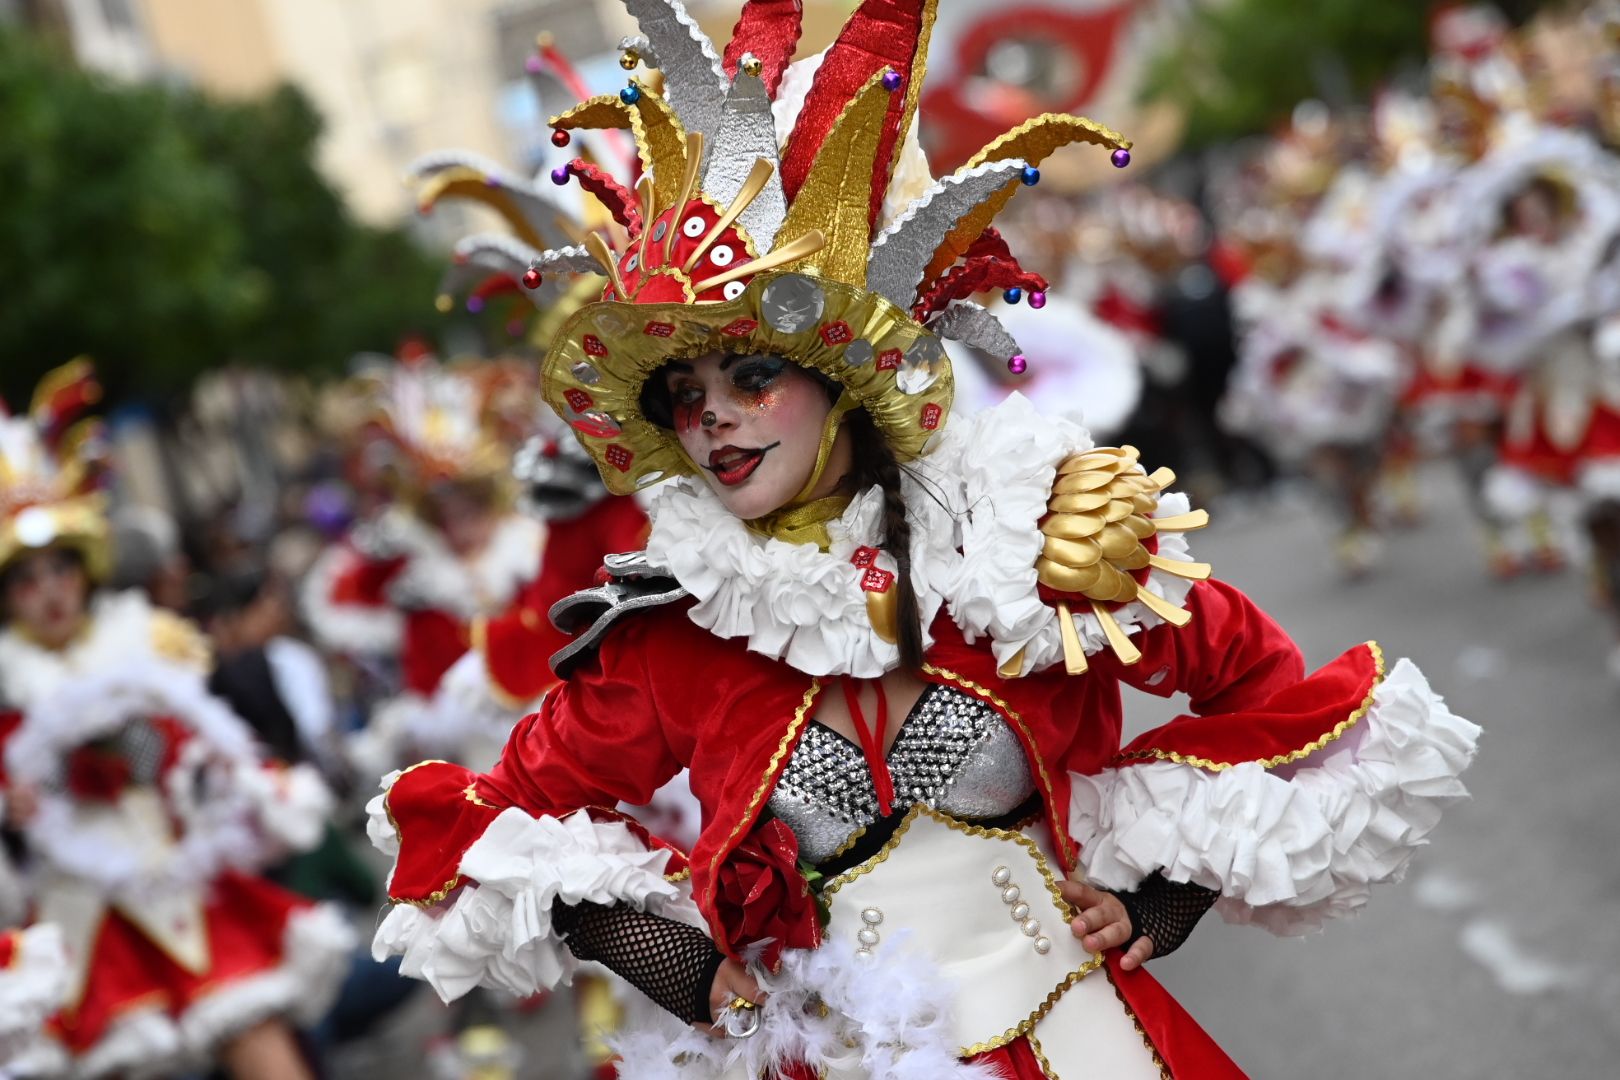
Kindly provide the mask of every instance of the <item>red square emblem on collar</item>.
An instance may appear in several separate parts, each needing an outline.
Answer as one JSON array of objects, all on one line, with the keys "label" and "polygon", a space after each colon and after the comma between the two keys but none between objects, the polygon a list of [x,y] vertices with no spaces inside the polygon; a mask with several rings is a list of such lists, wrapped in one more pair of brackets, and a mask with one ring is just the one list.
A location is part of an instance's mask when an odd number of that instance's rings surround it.
[{"label": "red square emblem on collar", "polygon": [[876,547],[864,546],[857,549],[851,557],[851,562],[855,567],[863,569],[874,566],[879,551]]},{"label": "red square emblem on collar", "polygon": [[646,324],[645,333],[649,336],[668,338],[674,335],[675,329],[674,324],[663,322],[654,321]]},{"label": "red square emblem on collar", "polygon": [[898,349],[888,349],[880,353],[877,358],[876,365],[877,370],[896,370],[900,368],[903,358],[902,352]]},{"label": "red square emblem on collar", "polygon": [[928,403],[921,411],[920,423],[924,430],[932,431],[938,428],[943,412],[942,408],[938,404]]},{"label": "red square emblem on collar", "polygon": [[879,593],[886,593],[892,586],[896,576],[891,572],[874,566],[867,569],[861,578],[861,586],[865,591]]},{"label": "red square emblem on collar", "polygon": [[599,358],[608,356],[608,350],[600,339],[594,335],[588,334],[583,337],[583,348],[588,355]]}]

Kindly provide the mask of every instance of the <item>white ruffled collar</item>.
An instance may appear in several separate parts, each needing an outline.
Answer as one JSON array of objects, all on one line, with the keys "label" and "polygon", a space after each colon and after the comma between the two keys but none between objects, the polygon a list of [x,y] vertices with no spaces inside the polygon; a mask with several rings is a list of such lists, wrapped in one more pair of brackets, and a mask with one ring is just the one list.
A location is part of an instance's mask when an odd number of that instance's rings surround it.
[{"label": "white ruffled collar", "polygon": [[154,645],[154,612],[144,593],[135,590],[99,593],[92,599],[90,617],[82,636],[61,650],[53,650],[37,644],[12,626],[0,633],[0,702],[25,711],[66,683],[116,667],[138,665],[158,659]]},{"label": "white ruffled collar", "polygon": [[[904,475],[903,488],[912,524],[912,574],[925,633],[943,606],[970,641],[986,636],[999,665],[1024,650],[1024,671],[1036,671],[1063,660],[1057,613],[1038,596],[1035,562],[1044,540],[1038,530],[1060,461],[1094,445],[1084,429],[1066,419],[1043,416],[1022,395],[1017,394],[971,417],[955,417],[939,445]],[[784,661],[807,675],[875,678],[898,664],[898,649],[877,636],[869,621],[861,570],[851,561],[859,547],[874,546],[881,530],[881,492],[866,490],[829,526],[830,550],[758,536],[732,515],[701,481],[683,480],[667,486],[653,506],[647,553],[699,601],[689,612],[694,623],[723,638],[745,638],[751,650]],[[1106,647],[1106,638],[1094,615],[1076,612],[1075,623],[1088,654]],[[1148,586],[1174,604],[1184,600],[1191,583],[1154,572]],[[1114,614],[1129,634],[1162,620],[1134,602]],[[1187,546],[1180,534],[1162,534],[1159,551],[1170,559],[1186,559]],[[1160,517],[1186,512],[1186,497],[1169,493],[1160,501]],[[884,554],[877,565],[892,572],[895,564]]]}]

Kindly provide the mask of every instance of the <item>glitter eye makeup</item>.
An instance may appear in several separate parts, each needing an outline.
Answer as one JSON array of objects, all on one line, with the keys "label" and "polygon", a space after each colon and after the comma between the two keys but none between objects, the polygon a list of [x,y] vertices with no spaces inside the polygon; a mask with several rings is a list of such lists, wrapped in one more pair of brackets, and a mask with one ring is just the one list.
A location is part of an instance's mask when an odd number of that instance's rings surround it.
[{"label": "glitter eye makeup", "polygon": [[788,365],[788,361],[778,357],[742,357],[731,369],[731,384],[734,389],[733,398],[741,406],[763,412],[777,408],[781,404],[784,391],[780,377]]}]

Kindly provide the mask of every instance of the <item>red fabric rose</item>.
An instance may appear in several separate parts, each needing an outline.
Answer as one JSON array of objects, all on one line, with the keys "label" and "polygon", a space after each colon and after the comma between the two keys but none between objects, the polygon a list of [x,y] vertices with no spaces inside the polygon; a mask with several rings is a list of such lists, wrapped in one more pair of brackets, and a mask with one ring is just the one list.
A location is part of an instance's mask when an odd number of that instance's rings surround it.
[{"label": "red fabric rose", "polygon": [[816,900],[798,865],[798,846],[795,834],[780,820],[772,819],[753,831],[729,856],[718,872],[715,905],[725,937],[734,949],[765,942],[761,960],[770,970],[777,970],[783,948],[815,948],[821,943],[821,926]]}]

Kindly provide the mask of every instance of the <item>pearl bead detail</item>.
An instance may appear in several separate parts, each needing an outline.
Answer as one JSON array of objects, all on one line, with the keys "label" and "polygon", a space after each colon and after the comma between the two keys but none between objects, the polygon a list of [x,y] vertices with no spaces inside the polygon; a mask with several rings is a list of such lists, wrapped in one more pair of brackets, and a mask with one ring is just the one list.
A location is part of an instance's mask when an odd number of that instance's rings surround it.
[{"label": "pearl bead detail", "polygon": [[881,910],[874,907],[869,907],[862,911],[862,919],[868,926],[875,926],[879,925],[883,922],[884,916]]},{"label": "pearl bead detail", "polygon": [[880,940],[880,936],[875,930],[869,929],[862,929],[857,934],[858,941],[863,945],[869,947],[878,944]]},{"label": "pearl bead detail", "polygon": [[1009,885],[1001,891],[1001,898],[1003,902],[1010,905],[1016,903],[1021,896],[1021,892],[1018,886],[1014,885]]},{"label": "pearl bead detail", "polygon": [[1036,953],[1040,955],[1046,955],[1051,951],[1052,943],[1047,937],[1038,937],[1035,941],[1033,946]]},{"label": "pearl bead detail", "polygon": [[1003,887],[1010,883],[1011,877],[1011,871],[1007,866],[996,867],[991,876],[991,880],[997,887]]},{"label": "pearl bead detail", "polygon": [[1031,910],[1028,904],[1023,902],[1019,902],[1012,907],[1010,913],[1013,919],[1020,922],[1026,919],[1030,916]]},{"label": "pearl bead detail", "polygon": [[1038,936],[1040,932],[1040,925],[1038,921],[1032,918],[1023,921],[1020,925],[1020,929],[1024,935],[1033,938]]}]

